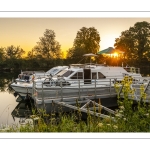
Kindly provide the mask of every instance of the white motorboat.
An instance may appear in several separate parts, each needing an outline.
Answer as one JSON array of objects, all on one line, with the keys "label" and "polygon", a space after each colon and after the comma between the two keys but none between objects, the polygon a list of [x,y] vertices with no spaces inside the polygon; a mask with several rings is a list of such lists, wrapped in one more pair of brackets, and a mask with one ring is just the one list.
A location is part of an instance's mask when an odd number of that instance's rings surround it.
[{"label": "white motorboat", "polygon": [[[76,100],[80,100],[80,103],[84,103],[86,98],[88,98],[97,102],[98,102],[99,97],[101,99],[101,103],[106,107],[112,107],[117,105],[117,95],[116,91],[114,87],[116,81],[120,82],[125,76],[129,76],[133,78],[142,78],[139,68],[129,67],[119,67],[107,66],[103,64],[94,64],[90,62],[91,63],[81,64],[73,64],[69,66],[69,68],[63,70],[56,75],[50,78],[46,78],[42,84],[38,84],[37,82],[34,82],[33,86],[33,90],[32,97],[34,100],[36,104],[37,108],[45,108],[47,113],[49,113],[52,111],[59,111],[59,105],[63,105],[70,108],[74,108],[74,105],[76,105]],[[88,55],[83,55],[86,56],[97,56],[93,54],[86,54]],[[55,104],[59,103],[58,107],[54,107],[54,103]],[[65,107],[64,111],[68,111],[67,107],[66,109]],[[83,107],[85,106],[84,104]]]},{"label": "white motorboat", "polygon": [[18,75],[18,78],[14,81],[16,82],[11,83],[10,86],[16,91],[14,92],[21,93],[30,93],[30,94],[32,93],[33,81],[34,81],[39,84],[40,84],[47,78],[51,77],[55,75],[64,69],[66,69],[69,67],[67,66],[57,66],[52,68],[46,72],[37,71],[31,72],[33,71],[25,71]]},{"label": "white motorboat", "polygon": [[[114,81],[121,81],[125,76],[129,76],[134,78],[138,78],[142,77],[140,73],[140,69],[139,68],[131,67],[120,67],[116,66],[116,67],[111,66],[107,66],[103,64],[94,64],[90,62],[91,63],[83,64],[71,64],[68,68],[61,71],[57,74],[50,78],[45,79],[43,83],[43,86],[35,83],[36,84],[36,88],[38,89],[42,88],[47,90],[49,89],[56,88],[56,86],[60,87],[61,86],[60,84],[62,81],[62,86],[75,86],[76,83],[78,86],[79,79],[81,85],[87,85],[91,86],[95,84],[95,80],[98,81],[105,82],[107,85],[109,80],[110,82],[110,79],[113,79],[112,82],[113,85]],[[98,55],[92,54],[86,54],[83,56],[96,56]]]},{"label": "white motorboat", "polygon": [[[61,94],[62,94],[62,88],[63,90],[63,96],[75,95],[79,93],[79,88],[81,92],[85,91],[87,94],[87,90],[89,91],[93,91],[93,89],[98,89],[100,88],[104,90],[114,86],[114,84],[117,80],[119,82],[126,76],[130,76],[134,78],[138,78],[142,77],[140,73],[140,69],[139,68],[129,67],[119,67],[107,66],[103,64],[94,64],[90,62],[91,63],[85,64],[73,64],[69,66],[70,67],[61,71],[57,74],[50,78],[46,78],[42,84],[38,84],[37,82],[34,82],[34,89],[33,94],[38,92],[38,97],[42,97],[43,93],[45,97],[55,97]],[[86,56],[97,56],[94,54],[86,54],[88,55],[83,55]]]},{"label": "white motorboat", "polygon": [[[43,78],[34,80],[34,84],[33,84],[32,80],[30,84],[27,82],[19,82],[11,84],[11,87],[18,93],[28,93],[33,95],[37,90],[38,92],[38,96],[42,95],[43,92],[46,97],[47,94],[52,96],[56,96],[56,93],[60,93],[61,90],[66,91],[62,94],[68,95],[73,94],[72,92],[76,93],[80,90],[79,89],[84,91],[85,89],[92,90],[96,88],[100,88],[104,89],[104,87],[108,89],[110,86],[112,87],[116,81],[121,81],[124,77],[125,76],[130,76],[134,78],[137,78],[142,77],[140,73],[140,69],[139,68],[129,67],[119,67],[107,66],[103,64],[96,64],[89,62],[91,63],[81,64],[71,64],[68,69],[66,66],[60,69],[62,70],[60,71],[55,74],[56,75],[44,77]],[[86,54],[83,56],[88,57],[92,57],[92,56],[96,57],[98,55],[92,54]],[[33,89],[34,86],[34,91]]]}]

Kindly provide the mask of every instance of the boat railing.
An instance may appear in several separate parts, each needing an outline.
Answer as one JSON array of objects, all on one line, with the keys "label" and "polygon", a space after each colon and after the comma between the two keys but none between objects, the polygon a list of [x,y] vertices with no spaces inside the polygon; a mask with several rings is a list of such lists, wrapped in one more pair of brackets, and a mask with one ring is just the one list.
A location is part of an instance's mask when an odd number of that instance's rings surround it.
[{"label": "boat railing", "polygon": [[82,99],[86,97],[87,98],[96,98],[111,97],[117,94],[114,88],[114,84],[116,80],[116,79],[112,78],[114,79],[99,79],[87,80],[89,79],[83,80],[74,80],[60,81],[59,84],[54,83],[54,81],[50,81],[50,83],[49,84],[45,84],[43,83],[40,85],[39,85],[34,82],[33,87],[33,91],[32,96],[36,101],[38,103],[48,103],[53,100],[64,101],[62,100],[69,99]]},{"label": "boat railing", "polygon": [[101,64],[93,63],[87,63],[83,64],[70,64],[70,67],[75,67],[84,68],[88,67],[89,68],[99,66],[107,66],[105,64]]},{"label": "boat railing", "polygon": [[[59,82],[52,80],[46,83],[39,83],[33,82],[33,86],[32,96],[37,102],[38,103],[42,103],[44,100],[44,103],[48,103],[53,100],[64,101],[62,100],[69,99],[82,99],[86,97],[87,98],[98,98],[111,97],[117,95],[116,91],[114,87],[114,86],[117,82],[121,83],[122,79],[115,78],[111,78],[109,79],[88,79],[82,80],[76,79],[78,80],[73,79],[73,80],[70,79],[66,81],[64,80],[59,81]],[[148,85],[146,84],[150,81],[150,77],[134,77],[136,78],[132,78],[132,85],[136,85],[139,86],[143,84],[144,85]]]},{"label": "boat railing", "polygon": [[139,75],[140,71],[140,68],[130,67],[124,67],[125,70],[130,73],[138,73]]}]

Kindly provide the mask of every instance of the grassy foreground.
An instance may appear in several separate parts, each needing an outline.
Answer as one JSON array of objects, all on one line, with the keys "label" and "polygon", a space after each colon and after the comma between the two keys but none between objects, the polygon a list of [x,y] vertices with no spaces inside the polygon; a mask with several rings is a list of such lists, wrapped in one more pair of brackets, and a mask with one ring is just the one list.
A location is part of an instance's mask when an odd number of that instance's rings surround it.
[{"label": "grassy foreground", "polygon": [[123,81],[120,83],[116,83],[115,86],[117,92],[119,93],[119,91],[120,85],[124,85],[122,91],[124,95],[124,100],[120,99],[119,94],[118,97],[118,109],[115,110],[115,115],[108,114],[109,116],[110,117],[104,119],[102,118],[91,115],[88,112],[86,121],[82,119],[82,115],[80,111],[75,112],[77,113],[72,112],[71,114],[67,114],[61,113],[57,115],[55,113],[51,114],[47,114],[43,111],[37,114],[36,114],[33,109],[33,115],[30,116],[30,118],[26,119],[24,124],[22,124],[19,126],[15,125],[7,127],[0,129],[0,132],[150,132],[150,105],[145,103],[144,100],[146,98],[146,94],[144,92],[142,84],[141,87],[141,95],[142,101],[140,101],[133,105],[133,101],[129,99],[128,98],[128,94],[134,94],[134,89],[130,90],[130,86],[132,83],[132,79],[130,78],[125,77]]}]

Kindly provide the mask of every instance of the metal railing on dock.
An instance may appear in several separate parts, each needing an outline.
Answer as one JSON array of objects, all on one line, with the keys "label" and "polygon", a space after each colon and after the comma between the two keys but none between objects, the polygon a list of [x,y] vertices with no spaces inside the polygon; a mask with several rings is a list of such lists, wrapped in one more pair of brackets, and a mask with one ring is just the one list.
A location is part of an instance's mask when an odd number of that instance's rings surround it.
[{"label": "metal railing on dock", "polygon": [[[45,108],[45,106],[50,104],[50,105],[54,104],[77,110],[79,109],[82,112],[93,114],[100,117],[105,118],[109,117],[109,116],[102,114],[98,112],[94,113],[94,109],[98,110],[100,107],[112,114],[114,114],[114,111],[94,101],[95,99],[108,98],[112,98],[117,97],[118,92],[117,94],[115,87],[114,86],[116,82],[116,79],[98,79],[93,80],[70,80],[57,82],[52,80],[48,80],[50,81],[46,83],[34,83],[33,86],[32,97],[37,105],[43,108]],[[142,100],[141,93],[141,87],[142,85],[144,89],[143,91],[146,95],[145,103],[146,102],[150,102],[150,77],[137,77],[132,80],[132,84],[130,85],[130,89],[133,90],[134,88],[134,95],[129,93],[128,98],[136,101],[140,101]],[[122,90],[124,85],[120,85],[120,90],[119,94],[121,98],[125,98]],[[91,107],[87,109],[87,105],[92,102],[95,107]],[[80,108],[75,105],[77,101],[83,105]],[[53,107],[51,106],[50,110]]]},{"label": "metal railing on dock", "polygon": [[86,82],[83,80],[67,80],[67,82],[60,81],[59,84],[53,83],[45,84],[43,83],[41,84],[37,83],[39,84],[34,83],[32,96],[35,101],[36,99],[36,103],[38,104],[45,103],[51,103],[53,99],[53,101],[62,101],[60,102],[67,100],[67,102],[70,98],[70,101],[77,99],[81,100],[84,98],[89,98],[93,99],[100,98],[104,98],[113,97],[117,95],[116,90],[115,92],[114,85],[115,79],[108,79],[102,80],[98,79],[100,80],[91,80],[90,83]]},{"label": "metal railing on dock", "polygon": [[[98,110],[100,108],[112,114],[114,114],[113,110],[110,109],[94,101],[97,99],[97,100],[101,98],[115,97],[118,95],[117,94],[114,88],[115,79],[106,79],[100,80],[67,80],[66,82],[62,81],[53,83],[55,82],[51,80],[49,82],[45,83],[34,83],[33,86],[32,98],[33,98],[38,108],[45,108],[50,112],[53,108],[53,104],[54,104],[65,107],[70,109],[79,110],[82,112],[87,113],[87,112],[91,114],[91,115],[95,115],[104,118],[110,117],[107,115],[101,114],[101,112],[94,112],[94,109]],[[87,110],[87,105],[92,102],[95,107],[91,107]],[[81,104],[80,108],[76,106],[77,102]]]}]

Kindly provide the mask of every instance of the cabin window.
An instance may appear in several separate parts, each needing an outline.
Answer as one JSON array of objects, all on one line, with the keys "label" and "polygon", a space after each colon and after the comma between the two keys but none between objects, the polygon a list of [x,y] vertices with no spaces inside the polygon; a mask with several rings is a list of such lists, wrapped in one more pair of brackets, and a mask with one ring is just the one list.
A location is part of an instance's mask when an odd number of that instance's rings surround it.
[{"label": "cabin window", "polygon": [[63,74],[67,72],[67,70],[63,70],[56,75],[60,76],[64,75]]},{"label": "cabin window", "polygon": [[71,78],[72,79],[83,79],[83,73],[82,72],[78,72],[74,74]]},{"label": "cabin window", "polygon": [[27,75],[25,75],[24,78],[24,80],[29,80],[29,76]]},{"label": "cabin window", "polygon": [[67,77],[71,75],[74,71],[69,70],[62,75],[63,77]]},{"label": "cabin window", "polygon": [[130,72],[130,68],[128,67],[129,68],[125,67],[124,69],[128,72]]},{"label": "cabin window", "polygon": [[97,72],[92,72],[92,79],[97,79]]},{"label": "cabin window", "polygon": [[75,71],[67,70],[63,70],[57,74],[58,75],[53,77],[55,77],[59,76],[63,77],[67,77],[73,73]]},{"label": "cabin window", "polygon": [[52,70],[50,73],[54,73],[53,74],[59,70],[57,69]]},{"label": "cabin window", "polygon": [[44,80],[44,84],[50,84],[50,80],[51,79],[47,78]]},{"label": "cabin window", "polygon": [[107,78],[100,72],[98,72],[98,79]]},{"label": "cabin window", "polygon": [[78,72],[78,79],[83,79],[83,73],[82,72]]}]

